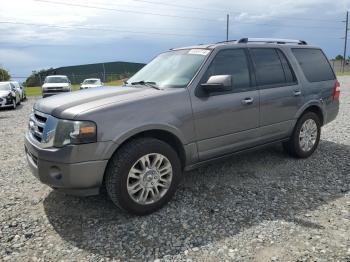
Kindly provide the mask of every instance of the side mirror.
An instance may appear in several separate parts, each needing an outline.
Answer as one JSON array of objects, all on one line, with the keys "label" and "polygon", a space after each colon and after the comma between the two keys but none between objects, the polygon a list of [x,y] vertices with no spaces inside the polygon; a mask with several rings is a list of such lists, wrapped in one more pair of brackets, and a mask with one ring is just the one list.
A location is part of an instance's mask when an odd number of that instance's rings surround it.
[{"label": "side mirror", "polygon": [[214,75],[210,77],[206,83],[201,84],[202,89],[206,91],[207,93],[220,92],[228,91],[232,90],[232,83],[233,83],[231,75]]}]

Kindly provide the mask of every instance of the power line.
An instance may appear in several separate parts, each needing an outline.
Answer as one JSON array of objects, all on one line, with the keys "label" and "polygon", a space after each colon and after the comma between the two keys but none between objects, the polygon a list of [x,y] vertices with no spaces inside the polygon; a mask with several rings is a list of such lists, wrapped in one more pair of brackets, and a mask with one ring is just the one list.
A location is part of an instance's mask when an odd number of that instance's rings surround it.
[{"label": "power line", "polygon": [[[84,7],[84,8],[97,9],[109,11],[125,12],[143,14],[159,16],[176,18],[195,19],[211,21],[220,21],[216,19],[203,18],[197,17],[189,17],[173,15],[147,12],[131,10],[126,10],[111,8],[88,5],[76,4],[62,2],[47,0],[35,0],[35,1],[55,4],[67,6]],[[312,26],[284,25],[286,24],[276,25],[266,24],[262,23],[248,22],[244,22],[236,21],[236,23],[243,24],[250,24],[267,26],[276,27],[287,27],[302,28],[323,29],[329,29],[334,30],[341,29],[343,28],[332,27]]]},{"label": "power line", "polygon": [[[186,5],[182,5],[170,3],[159,2],[150,0],[129,0],[132,1],[151,4],[160,6],[158,5],[175,7],[179,8],[196,10],[220,12],[224,14],[228,13],[231,14],[240,14],[245,13],[242,11],[232,11],[225,9],[219,9],[215,8],[211,9],[207,8],[190,6]],[[337,21],[329,19],[321,19],[294,17],[289,17],[291,18],[280,16],[268,16],[268,18],[292,21],[298,20],[307,21],[330,22],[336,23],[340,23],[342,21]],[[39,2],[43,2],[55,4],[68,5],[93,8],[108,10],[114,10],[116,11],[121,9],[109,8],[105,7],[86,5],[77,4],[64,2],[48,0],[33,0]],[[193,17],[185,17],[181,16],[181,18],[194,19],[203,19],[205,18]],[[169,16],[164,14],[158,14],[151,13],[156,15]],[[259,16],[261,14],[255,14],[255,16]],[[207,20],[213,20],[217,21],[218,20],[212,19]],[[133,11],[132,9],[127,11]],[[178,15],[173,17],[179,17]]]},{"label": "power line", "polygon": [[0,21],[0,24],[25,25],[28,26],[49,27],[48,28],[72,29],[90,30],[103,31],[111,31],[123,33],[148,34],[147,35],[151,34],[152,35],[165,35],[172,36],[193,37],[206,37],[204,38],[213,37],[219,37],[221,36],[207,35],[183,34],[172,33],[154,32],[138,31],[126,30],[122,30],[115,28],[103,28],[99,27],[99,28],[95,27],[81,26],[63,26],[47,24],[26,23],[22,22],[2,21]]},{"label": "power line", "polygon": [[34,0],[34,1],[54,4],[61,5],[78,7],[82,7],[92,9],[96,9],[108,11],[114,11],[124,13],[132,13],[149,15],[166,17],[177,18],[188,19],[201,20],[210,21],[214,21],[216,22],[220,20],[216,19],[212,19],[200,17],[195,17],[183,16],[167,14],[156,13],[150,12],[141,11],[125,9],[120,9],[105,7],[97,6],[93,5],[77,4],[71,3],[61,2],[46,0]]}]

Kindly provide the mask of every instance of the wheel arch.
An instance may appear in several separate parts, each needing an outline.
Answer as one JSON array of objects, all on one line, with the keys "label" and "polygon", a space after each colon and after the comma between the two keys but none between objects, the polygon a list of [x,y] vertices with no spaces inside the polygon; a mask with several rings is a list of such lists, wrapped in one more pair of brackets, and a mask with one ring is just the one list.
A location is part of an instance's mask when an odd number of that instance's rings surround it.
[{"label": "wheel arch", "polygon": [[115,141],[117,146],[114,150],[112,155],[120,149],[124,145],[135,139],[148,137],[158,139],[170,145],[177,153],[180,159],[181,165],[183,169],[186,164],[186,154],[184,144],[185,144],[183,138],[173,131],[168,128],[162,128],[156,127],[158,128],[144,128],[131,131],[126,134],[121,136]]},{"label": "wheel arch", "polygon": [[311,103],[306,105],[300,110],[299,111],[297,115],[297,119],[298,119],[303,115],[308,112],[312,112],[316,114],[320,119],[321,123],[321,127],[324,123],[325,118],[325,114],[320,104],[318,103]]}]

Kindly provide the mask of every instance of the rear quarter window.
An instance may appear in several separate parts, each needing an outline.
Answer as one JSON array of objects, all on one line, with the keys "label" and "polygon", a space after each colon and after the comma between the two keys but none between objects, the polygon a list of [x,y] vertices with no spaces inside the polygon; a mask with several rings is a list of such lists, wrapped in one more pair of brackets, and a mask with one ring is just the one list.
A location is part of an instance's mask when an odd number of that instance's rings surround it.
[{"label": "rear quarter window", "polygon": [[302,48],[293,48],[292,51],[298,62],[305,76],[309,82],[317,82],[330,80],[334,80],[335,76],[333,71],[330,65],[328,60],[324,54],[320,49]]}]

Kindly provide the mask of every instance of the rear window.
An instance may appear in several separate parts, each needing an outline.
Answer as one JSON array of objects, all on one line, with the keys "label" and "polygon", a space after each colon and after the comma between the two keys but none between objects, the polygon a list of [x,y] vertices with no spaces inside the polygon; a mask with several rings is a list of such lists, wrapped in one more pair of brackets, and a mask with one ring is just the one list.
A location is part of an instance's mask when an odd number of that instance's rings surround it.
[{"label": "rear window", "polygon": [[299,64],[303,71],[305,76],[309,82],[317,82],[321,81],[334,80],[335,76],[331,67],[328,60],[324,54],[320,49],[302,48],[294,48],[292,50]]},{"label": "rear window", "polygon": [[253,61],[254,61],[257,80],[257,84],[260,86],[275,87],[288,85],[292,85],[296,83],[296,79],[294,73],[287,60],[285,56],[279,49],[269,48],[252,48],[251,51]]}]

